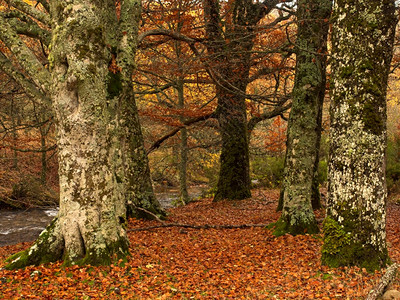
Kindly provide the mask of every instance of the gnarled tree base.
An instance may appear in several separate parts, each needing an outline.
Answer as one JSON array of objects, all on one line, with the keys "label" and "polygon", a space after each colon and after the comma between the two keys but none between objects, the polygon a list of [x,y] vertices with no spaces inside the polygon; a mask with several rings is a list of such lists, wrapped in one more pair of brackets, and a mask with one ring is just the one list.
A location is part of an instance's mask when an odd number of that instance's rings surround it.
[{"label": "gnarled tree base", "polygon": [[30,265],[36,265],[63,260],[65,266],[74,265],[108,265],[120,259],[125,259],[129,254],[129,243],[126,237],[111,238],[102,242],[89,244],[85,244],[85,240],[81,237],[82,246],[84,247],[83,255],[77,254],[67,250],[64,238],[62,234],[59,218],[55,218],[52,222],[40,235],[34,244],[28,249],[13,255],[6,260],[8,264],[4,267],[9,270],[23,268]]},{"label": "gnarled tree base", "polygon": [[290,220],[288,215],[282,217],[275,223],[273,225],[274,228],[273,235],[277,236],[281,236],[287,233],[292,235],[307,234],[311,234],[318,233],[319,229],[316,221],[314,215],[310,216],[303,215],[299,214],[300,215],[291,215]]}]

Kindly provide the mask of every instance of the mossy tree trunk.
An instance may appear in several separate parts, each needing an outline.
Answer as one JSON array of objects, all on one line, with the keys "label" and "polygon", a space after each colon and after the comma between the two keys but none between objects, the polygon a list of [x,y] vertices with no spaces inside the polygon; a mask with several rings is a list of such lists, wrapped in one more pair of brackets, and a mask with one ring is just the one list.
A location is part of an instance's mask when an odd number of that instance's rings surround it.
[{"label": "mossy tree trunk", "polygon": [[288,126],[286,159],[285,160],[285,176],[283,184],[283,206],[281,218],[277,223],[274,234],[279,235],[287,233],[295,234],[314,233],[319,231],[312,208],[313,189],[316,172],[315,168],[318,158],[320,140],[321,114],[325,92],[327,37],[329,25],[328,21],[331,11],[331,0],[298,0],[297,21],[298,31],[296,41],[296,71],[294,87],[292,92],[293,102]]},{"label": "mossy tree trunk", "polygon": [[385,227],[386,219],[385,149],[386,145],[386,93],[389,70],[392,55],[394,35],[397,20],[394,0],[359,0],[355,1],[337,0],[334,5],[332,40],[332,75],[331,108],[330,151],[328,182],[327,216],[324,225],[324,245],[322,249],[322,263],[334,267],[348,265],[357,265],[371,271],[385,266],[388,262]]},{"label": "mossy tree trunk", "polygon": [[[115,2],[106,0],[99,9],[103,14],[108,27],[104,32],[104,38],[108,39],[106,51],[114,57],[106,63],[113,65],[113,61],[117,60],[122,69],[114,68],[112,74],[104,77],[109,83],[107,89],[108,95],[107,101],[115,96],[119,97],[120,111],[119,116],[126,129],[126,140],[123,144],[124,162],[126,170],[124,178],[128,191],[126,198],[127,216],[153,218],[155,214],[163,217],[164,213],[155,197],[151,181],[147,155],[143,143],[143,139],[132,87],[127,70],[134,68],[134,53],[136,49],[136,41],[127,34],[121,34],[125,32],[135,35],[134,31],[137,30],[137,23],[140,17],[140,1],[124,1],[124,7],[129,11],[121,11],[119,17],[115,7]],[[53,42],[50,46],[51,37],[55,28],[53,22],[55,9],[51,13],[46,1],[42,1],[39,5],[40,9],[30,5],[18,6],[18,13],[14,14],[16,10],[6,18],[0,15],[0,38],[18,61],[18,65],[14,64],[14,60],[0,53],[0,67],[6,74],[14,79],[24,90],[28,96],[40,102],[46,111],[51,111],[52,102],[50,96],[51,77],[49,71],[26,45],[20,35],[27,35],[31,38],[40,40],[44,47],[53,47]],[[80,50],[83,55],[87,46],[82,45]],[[59,5],[59,9],[63,9],[63,5]],[[75,26],[74,22],[67,26]],[[66,2],[67,6],[74,3]],[[19,70],[22,66],[24,73]],[[129,45],[126,44],[129,39]],[[19,18],[22,14],[23,18]]]},{"label": "mossy tree trunk", "polygon": [[219,1],[204,0],[204,10],[206,33],[206,43],[208,54],[211,58],[208,63],[212,67],[214,80],[216,85],[216,95],[218,100],[217,113],[222,144],[221,148],[219,177],[214,202],[225,199],[238,200],[251,197],[249,166],[249,152],[246,107],[246,90],[248,83],[251,58],[250,54],[253,47],[254,29],[258,22],[273,9],[278,1],[267,1],[263,3],[254,3],[249,0],[237,0],[233,2],[232,8],[226,17],[230,21],[222,25]]},{"label": "mossy tree trunk", "polygon": [[[247,136],[247,125],[245,99],[246,98],[235,93],[231,93],[223,88],[217,87],[218,107],[218,119],[220,128],[220,132],[222,144],[220,158],[220,170],[214,202],[225,199],[234,200],[238,200],[251,197],[250,186],[249,163],[249,148]],[[246,84],[242,84],[241,91],[245,91]],[[238,87],[237,81],[235,86]]]},{"label": "mossy tree trunk", "polygon": [[[63,259],[66,264],[108,264],[117,259],[126,257],[129,252],[129,243],[125,232],[126,218],[126,204],[137,196],[139,177],[148,175],[148,165],[146,160],[136,107],[134,101],[131,79],[134,63],[137,41],[138,22],[140,15],[140,0],[122,1],[119,17],[114,2],[110,0],[100,5],[88,0],[51,1],[52,31],[51,51],[49,56],[51,77],[51,95],[57,123],[57,143],[59,152],[60,202],[60,213],[43,232],[31,248],[10,258],[7,268],[16,268]],[[151,188],[150,178],[147,182]]]}]

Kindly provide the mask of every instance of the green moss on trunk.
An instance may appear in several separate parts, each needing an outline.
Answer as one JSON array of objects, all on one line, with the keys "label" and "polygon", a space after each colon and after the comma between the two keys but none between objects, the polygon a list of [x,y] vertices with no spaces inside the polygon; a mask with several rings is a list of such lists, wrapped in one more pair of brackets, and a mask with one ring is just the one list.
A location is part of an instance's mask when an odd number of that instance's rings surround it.
[{"label": "green moss on trunk", "polygon": [[392,54],[395,30],[397,22],[395,0],[361,0],[355,1],[339,0],[335,2],[332,32],[332,62],[330,150],[328,182],[327,218],[324,224],[324,245],[322,249],[322,263],[333,267],[349,265],[357,265],[371,271],[385,267],[389,260],[386,243],[386,193],[385,170],[386,126],[386,89]]},{"label": "green moss on trunk", "polygon": [[30,265],[38,265],[42,264],[56,261],[62,259],[63,253],[64,242],[59,233],[57,232],[59,228],[58,225],[59,219],[55,218],[51,223],[40,235],[33,246],[28,249],[15,254],[6,259],[6,264],[5,268],[10,270],[15,269],[23,268]]},{"label": "green moss on trunk", "polygon": [[319,232],[319,229],[313,214],[311,215],[307,214],[307,212],[301,212],[297,208],[296,212],[286,213],[284,212],[279,220],[275,223],[274,228],[273,235],[277,236],[281,236],[288,233],[292,235],[305,234],[314,234]]},{"label": "green moss on trunk", "polygon": [[351,266],[358,266],[365,269],[370,272],[372,272],[386,266],[390,262],[386,248],[383,252],[377,250],[375,246],[365,244],[361,241],[357,241],[355,240],[351,231],[346,231],[346,228],[330,217],[327,217],[324,222],[324,244],[322,248],[322,264],[332,267]]},{"label": "green moss on trunk", "polygon": [[277,235],[288,233],[294,234],[319,232],[312,208],[313,199],[315,207],[319,206],[316,181],[320,141],[322,108],[325,92],[326,72],[326,60],[328,25],[326,20],[330,17],[331,0],[299,0],[298,5],[298,32],[296,42],[296,69],[295,80],[292,94],[293,102],[287,132],[287,148],[285,162],[284,179],[278,208],[283,210],[281,218],[275,231]]},{"label": "green moss on trunk", "polygon": [[109,265],[117,262],[120,260],[126,260],[129,255],[129,246],[128,242],[124,237],[101,247],[97,247],[92,249],[88,249],[85,256],[81,259],[77,260],[71,260],[67,252],[64,256],[64,266],[79,265],[91,265],[95,266],[100,265]]}]

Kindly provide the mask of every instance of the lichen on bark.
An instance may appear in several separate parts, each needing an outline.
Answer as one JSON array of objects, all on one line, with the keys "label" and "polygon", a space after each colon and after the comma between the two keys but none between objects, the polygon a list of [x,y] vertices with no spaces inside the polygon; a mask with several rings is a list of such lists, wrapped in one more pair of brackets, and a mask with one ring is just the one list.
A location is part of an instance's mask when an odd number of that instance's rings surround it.
[{"label": "lichen on bark", "polygon": [[[322,263],[335,267],[345,265],[356,265],[365,267],[371,271],[385,266],[389,259],[387,254],[385,225],[386,219],[385,149],[386,145],[386,89],[393,48],[394,33],[397,20],[395,13],[395,3],[391,0],[381,0],[355,1],[340,0],[335,2],[333,18],[332,45],[331,117],[330,140],[330,152],[328,182],[327,217],[324,226],[324,244],[322,252]],[[349,237],[345,244],[340,237],[344,234]]]},{"label": "lichen on bark", "polygon": [[[135,45],[126,46],[127,36],[120,32],[122,26],[105,26],[105,23],[131,25],[136,28],[128,30],[131,39],[137,38],[137,22],[132,21],[132,15],[138,16],[138,1],[125,1],[121,9],[129,10],[118,23],[115,2],[109,0],[103,7],[87,0],[55,1],[50,3],[53,24],[51,50],[49,59],[52,78],[51,95],[57,123],[57,143],[59,151],[60,209],[57,218],[41,235],[31,248],[9,259],[8,268],[16,268],[63,259],[65,264],[107,264],[129,255],[129,242],[125,231],[126,221],[126,204],[135,197],[132,181],[137,187],[142,178],[140,175],[148,175],[148,180],[151,184],[149,175],[138,172],[134,163],[137,158],[140,164],[145,153],[136,109],[130,79],[134,66],[134,53],[124,53],[136,50]],[[121,59],[118,68],[111,69],[114,53],[119,54]],[[144,169],[148,170],[147,160],[143,160]],[[118,46],[125,47],[123,51],[118,51]],[[115,43],[111,48],[109,43]]]},{"label": "lichen on bark", "polygon": [[[308,1],[302,0],[298,1],[297,22],[298,31],[296,42],[296,72],[293,93],[293,102],[288,125],[287,142],[287,148],[285,162],[284,178],[279,208],[282,207],[282,214],[280,220],[276,223],[275,235],[281,235],[287,233],[295,234],[310,233],[315,233],[319,231],[312,208],[312,200],[317,198],[315,184],[319,152],[322,108],[325,92],[326,53],[327,49],[328,20],[331,10],[331,0],[320,0]],[[313,204],[318,207],[318,202]]]}]

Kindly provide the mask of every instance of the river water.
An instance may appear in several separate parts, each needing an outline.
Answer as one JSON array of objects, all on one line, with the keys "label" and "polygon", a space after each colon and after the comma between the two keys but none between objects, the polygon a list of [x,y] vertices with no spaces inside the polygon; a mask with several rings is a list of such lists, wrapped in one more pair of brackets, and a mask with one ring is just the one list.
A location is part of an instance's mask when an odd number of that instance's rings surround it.
[{"label": "river water", "polygon": [[[17,243],[33,241],[38,237],[40,233],[50,222],[57,214],[57,208],[49,208],[47,209],[12,210],[0,210],[0,246],[12,245]],[[174,206],[174,201],[178,198],[176,190],[166,188],[156,194],[161,205],[165,210]],[[199,187],[194,187],[189,189],[189,193],[192,198],[196,198],[200,195],[203,188]]]}]

